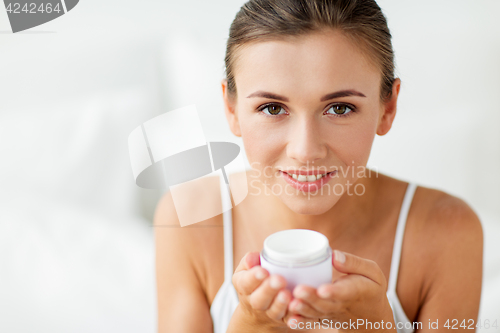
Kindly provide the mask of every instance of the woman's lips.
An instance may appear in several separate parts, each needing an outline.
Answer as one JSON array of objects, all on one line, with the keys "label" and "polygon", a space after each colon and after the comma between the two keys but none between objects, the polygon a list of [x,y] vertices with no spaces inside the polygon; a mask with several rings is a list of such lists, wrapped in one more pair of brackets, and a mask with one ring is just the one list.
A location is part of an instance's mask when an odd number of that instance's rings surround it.
[{"label": "woman's lips", "polygon": [[280,170],[281,174],[287,183],[296,189],[305,192],[316,191],[329,181],[333,176],[337,174],[337,170],[329,173],[325,176],[315,181],[309,182],[300,182],[292,177],[287,173]]}]

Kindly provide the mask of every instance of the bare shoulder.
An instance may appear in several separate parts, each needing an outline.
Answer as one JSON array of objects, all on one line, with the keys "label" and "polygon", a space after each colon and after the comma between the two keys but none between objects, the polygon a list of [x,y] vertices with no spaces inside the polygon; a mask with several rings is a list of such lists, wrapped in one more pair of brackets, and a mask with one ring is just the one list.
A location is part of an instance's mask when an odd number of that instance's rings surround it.
[{"label": "bare shoulder", "polygon": [[[222,226],[220,189],[218,176],[199,178],[197,186],[190,191],[185,191],[181,194],[170,191],[164,194],[157,206],[154,221],[156,246],[157,250],[165,246],[191,262],[200,280],[204,280],[206,273],[203,263],[207,256],[209,257],[219,244],[218,239],[221,234]],[[206,217],[193,224],[191,214],[199,214],[193,217]],[[182,218],[187,217],[188,224],[183,223]]]},{"label": "bare shoulder", "polygon": [[411,229],[413,249],[418,255],[414,259],[420,261],[420,269],[424,271],[424,277],[420,292],[421,299],[419,321],[426,320],[430,318],[441,319],[449,318],[476,319],[478,313],[481,291],[483,252],[483,231],[481,223],[476,213],[464,200],[440,190],[419,186],[415,193],[414,202],[412,206],[414,217]]},{"label": "bare shoulder", "polygon": [[[170,191],[164,194],[157,205],[154,222],[157,247],[167,243],[190,258],[195,265],[201,279],[208,279],[207,272],[201,272],[207,264],[213,264],[213,258],[222,258],[223,245],[222,232],[223,226],[220,181],[218,176],[202,177],[192,183],[181,192]],[[232,185],[231,189],[234,200],[235,192],[240,192],[239,187],[248,186],[248,170],[228,175]],[[199,221],[194,223],[191,221]]]},{"label": "bare shoulder", "polygon": [[[219,179],[216,175],[209,177],[205,177],[186,183],[179,187],[167,192],[162,196],[157,205],[155,215],[155,226],[162,226],[166,225],[184,227],[194,226],[213,225],[214,221],[209,218],[217,215],[209,216],[211,211],[220,213],[221,199]],[[199,211],[205,214],[191,215],[192,211]],[[189,219],[193,217],[195,218],[200,217],[200,219]],[[202,219],[205,216],[209,217]]]},{"label": "bare shoulder", "polygon": [[[216,215],[196,223],[181,226],[179,209],[203,210],[220,204],[219,180],[215,177],[206,177],[199,180],[198,190],[184,192],[180,202],[175,192],[170,191],[164,194],[158,203],[155,213],[154,222],[158,315],[158,326],[163,328],[175,326],[177,332],[209,332],[211,327],[211,320],[209,310],[210,304],[207,298],[208,272],[209,260],[222,245],[222,230],[221,215]],[[191,202],[191,207],[183,207],[183,201]],[[194,316],[199,319],[196,321],[189,320]]]},{"label": "bare shoulder", "polygon": [[[468,249],[475,253],[482,253],[483,237],[483,231],[481,223],[476,213],[463,199],[440,190],[418,185],[410,208],[407,227],[412,250],[417,251],[420,258],[432,258],[432,262],[437,264],[438,260],[447,261],[457,256],[459,248],[464,250]],[[393,199],[397,206],[401,205],[400,201],[409,183],[381,174],[379,178],[384,190],[380,192],[382,196]]]},{"label": "bare shoulder", "polygon": [[473,242],[482,242],[482,238],[483,232],[481,223],[475,211],[462,199],[440,190],[419,186],[415,194],[416,205],[418,205],[419,226],[422,231],[426,230],[426,236],[429,242],[433,242],[437,245],[444,242],[447,247],[454,242],[462,242],[466,241]]}]

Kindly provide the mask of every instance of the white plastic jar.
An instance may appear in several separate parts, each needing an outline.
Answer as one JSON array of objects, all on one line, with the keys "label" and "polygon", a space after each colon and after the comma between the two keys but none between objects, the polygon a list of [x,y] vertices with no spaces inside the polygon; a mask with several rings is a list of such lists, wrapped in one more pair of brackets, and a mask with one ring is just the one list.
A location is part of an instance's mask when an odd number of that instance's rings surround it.
[{"label": "white plastic jar", "polygon": [[332,277],[332,252],[327,237],[320,233],[315,231],[304,229],[290,229],[277,232],[267,237],[264,242],[264,247],[260,254],[261,266],[267,270],[271,274],[278,274],[284,277],[287,281],[287,289],[292,290],[297,284],[305,284],[317,288],[322,284],[327,283],[331,283]]}]

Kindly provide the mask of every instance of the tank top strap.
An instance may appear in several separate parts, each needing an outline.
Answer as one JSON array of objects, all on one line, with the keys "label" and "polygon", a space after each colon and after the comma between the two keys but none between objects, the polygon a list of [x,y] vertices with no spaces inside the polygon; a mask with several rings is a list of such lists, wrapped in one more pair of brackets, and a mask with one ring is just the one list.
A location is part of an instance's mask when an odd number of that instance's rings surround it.
[{"label": "tank top strap", "polygon": [[232,220],[232,205],[230,197],[230,192],[229,185],[225,183],[223,177],[219,177],[220,182],[221,196],[223,216],[223,228],[224,250],[224,281],[231,281],[233,273],[233,243]]},{"label": "tank top strap", "polygon": [[402,247],[404,233],[408,215],[409,211],[415,191],[418,186],[414,183],[410,182],[407,187],[406,191],[399,214],[396,231],[393,248],[388,285],[388,292],[393,292],[395,294],[400,262]]}]

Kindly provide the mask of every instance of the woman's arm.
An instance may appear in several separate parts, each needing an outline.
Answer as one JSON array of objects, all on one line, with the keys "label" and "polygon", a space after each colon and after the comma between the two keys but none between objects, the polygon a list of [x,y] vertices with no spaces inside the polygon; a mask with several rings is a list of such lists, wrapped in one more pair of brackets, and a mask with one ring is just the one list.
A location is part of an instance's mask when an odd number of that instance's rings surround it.
[{"label": "woman's arm", "polygon": [[158,333],[172,332],[181,333],[213,333],[212,322],[207,301],[193,265],[193,239],[192,234],[197,228],[180,227],[175,209],[170,193],[167,193],[159,203],[154,217],[155,229],[156,267],[158,315]]},{"label": "woman's arm", "polygon": [[[480,221],[475,213],[466,203],[459,199],[446,194],[431,212],[425,226],[429,228],[426,243],[421,245],[433,249],[434,253],[427,253],[430,272],[426,273],[427,279],[423,287],[424,299],[417,320],[423,327],[416,332],[432,332],[448,330],[474,332],[478,317],[482,283],[483,255],[483,231]],[[438,327],[430,328],[428,324],[437,322]]]}]

